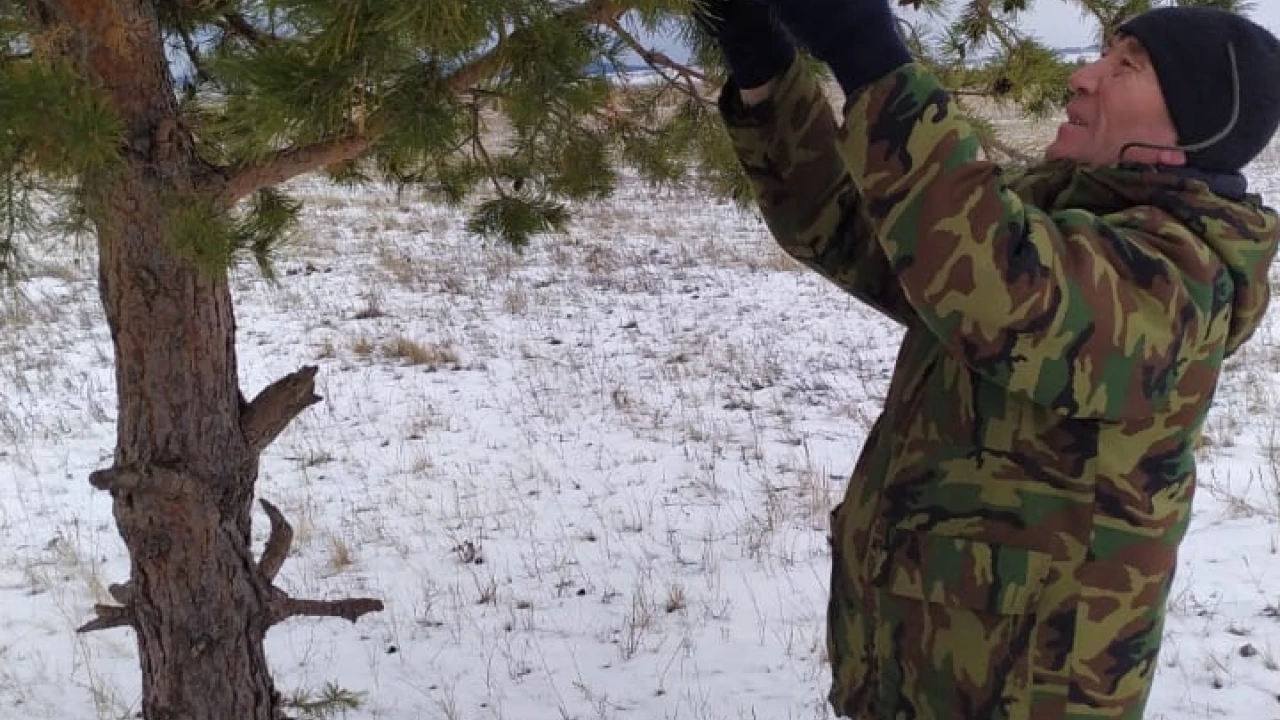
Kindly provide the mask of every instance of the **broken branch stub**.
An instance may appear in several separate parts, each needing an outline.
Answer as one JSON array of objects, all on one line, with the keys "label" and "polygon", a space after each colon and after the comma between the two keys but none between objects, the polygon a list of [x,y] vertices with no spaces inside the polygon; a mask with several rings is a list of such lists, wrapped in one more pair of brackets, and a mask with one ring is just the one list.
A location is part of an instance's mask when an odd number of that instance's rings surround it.
[{"label": "broken branch stub", "polygon": [[323,400],[315,392],[314,380],[318,370],[318,366],[306,366],[265,387],[242,411],[240,426],[247,442],[254,453],[261,453],[303,410]]}]

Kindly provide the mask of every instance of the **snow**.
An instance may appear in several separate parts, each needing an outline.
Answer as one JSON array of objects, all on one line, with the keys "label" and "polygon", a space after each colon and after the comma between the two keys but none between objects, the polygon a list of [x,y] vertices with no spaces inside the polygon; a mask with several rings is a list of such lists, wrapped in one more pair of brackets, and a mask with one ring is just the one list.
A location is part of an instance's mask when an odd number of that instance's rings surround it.
[{"label": "snow", "polygon": [[[308,202],[304,228],[280,257],[281,285],[268,285],[248,266],[235,273],[243,383],[247,395],[300,365],[318,363],[320,404],[309,410],[265,453],[258,490],[293,522],[298,538],[278,582],[289,592],[307,597],[377,596],[387,608],[358,622],[294,619],[271,632],[268,650],[282,693],[317,697],[328,684],[360,695],[359,704],[332,717],[460,720],[827,718],[823,623],[828,562],[825,525],[886,388],[898,336],[896,328],[781,255],[756,217],[687,189],[650,190],[632,181],[609,203],[583,207],[568,237],[540,239],[522,254],[469,238],[462,212],[376,190],[351,191],[304,178],[292,186]],[[139,676],[131,632],[122,629],[80,637],[72,631],[128,572],[106,494],[90,489],[86,474],[109,464],[114,440],[111,346],[97,301],[93,267],[67,239],[51,238],[35,249],[38,271],[0,311],[0,547],[0,716],[29,718],[126,718],[139,712]],[[1149,720],[1280,717],[1280,348],[1275,314],[1230,366],[1201,459],[1202,485],[1176,584]],[[1250,172],[1273,202],[1274,151]],[[255,534],[261,548],[266,518],[257,514]]]}]

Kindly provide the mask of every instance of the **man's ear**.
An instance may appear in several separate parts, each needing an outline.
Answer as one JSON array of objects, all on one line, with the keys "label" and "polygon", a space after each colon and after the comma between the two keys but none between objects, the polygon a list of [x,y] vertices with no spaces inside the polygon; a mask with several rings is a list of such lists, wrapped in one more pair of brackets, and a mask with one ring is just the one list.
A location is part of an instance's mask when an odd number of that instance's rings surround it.
[{"label": "man's ear", "polygon": [[1122,162],[1132,162],[1147,165],[1160,165],[1174,167],[1186,166],[1187,160],[1186,153],[1182,150],[1126,145],[1123,150],[1119,159]]},{"label": "man's ear", "polygon": [[1179,150],[1172,150],[1167,149],[1158,151],[1158,155],[1157,164],[1172,167],[1178,167],[1185,166],[1187,162],[1186,152]]}]

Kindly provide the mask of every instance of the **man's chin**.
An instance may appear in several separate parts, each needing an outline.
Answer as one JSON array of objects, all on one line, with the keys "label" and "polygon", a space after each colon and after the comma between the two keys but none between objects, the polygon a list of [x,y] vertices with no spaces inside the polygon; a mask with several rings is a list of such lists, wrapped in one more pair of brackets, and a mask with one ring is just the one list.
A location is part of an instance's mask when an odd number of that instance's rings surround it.
[{"label": "man's chin", "polygon": [[1044,160],[1049,162],[1054,161],[1070,161],[1083,163],[1088,162],[1087,154],[1077,147],[1072,147],[1070,143],[1054,142],[1047,147],[1044,153]]}]

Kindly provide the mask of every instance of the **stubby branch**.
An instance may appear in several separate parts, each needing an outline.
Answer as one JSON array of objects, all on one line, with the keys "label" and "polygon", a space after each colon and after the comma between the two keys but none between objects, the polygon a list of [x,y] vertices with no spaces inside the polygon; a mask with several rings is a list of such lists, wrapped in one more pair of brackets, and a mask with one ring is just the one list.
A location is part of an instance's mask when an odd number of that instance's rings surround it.
[{"label": "stubby branch", "polygon": [[127,606],[95,605],[94,609],[97,614],[96,618],[77,628],[77,633],[87,633],[121,627],[132,627],[136,623],[132,608]]},{"label": "stubby branch", "polygon": [[373,598],[354,598],[326,601],[295,598],[272,584],[287,557],[293,538],[293,531],[291,526],[276,507],[267,500],[259,500],[271,523],[271,532],[258,566],[262,579],[270,588],[271,598],[268,605],[268,611],[273,625],[294,617],[306,616],[315,617],[341,617],[353,623],[366,614],[384,610],[383,601]]},{"label": "stubby branch", "polygon": [[382,611],[384,607],[383,601],[372,598],[352,598],[330,601],[301,599],[283,596],[272,603],[273,625],[293,617],[341,617],[355,624],[361,617],[369,613]]},{"label": "stubby branch", "polygon": [[292,527],[274,505],[265,499],[261,499],[260,503],[263,509],[268,516],[271,526],[271,531],[259,564],[259,570],[268,582],[273,582],[281,569],[288,555],[294,536]]},{"label": "stubby branch", "polygon": [[153,462],[145,466],[122,465],[92,472],[89,476],[90,484],[97,489],[113,493],[154,493],[169,497],[205,498],[209,496],[209,488],[196,480],[179,466]]},{"label": "stubby branch", "polygon": [[321,397],[315,394],[314,379],[318,371],[318,366],[306,366],[265,387],[242,411],[240,427],[253,453],[260,453],[305,409],[321,401]]}]

